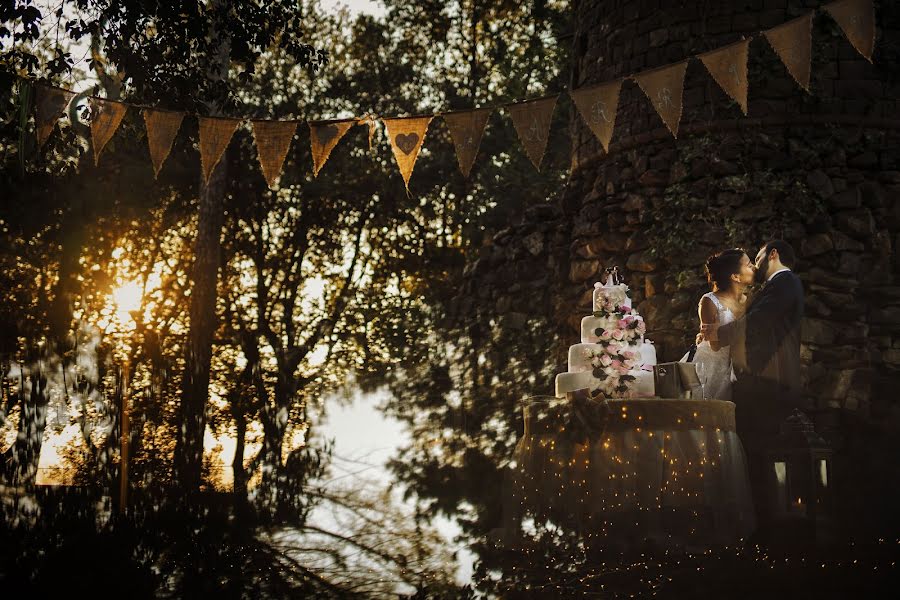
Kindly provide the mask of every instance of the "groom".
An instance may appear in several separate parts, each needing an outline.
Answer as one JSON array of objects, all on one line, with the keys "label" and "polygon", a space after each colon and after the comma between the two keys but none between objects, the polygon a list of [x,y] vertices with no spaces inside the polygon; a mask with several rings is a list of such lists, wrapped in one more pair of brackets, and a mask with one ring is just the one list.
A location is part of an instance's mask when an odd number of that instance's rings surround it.
[{"label": "groom", "polygon": [[781,424],[800,403],[800,327],[803,314],[804,296],[802,283],[792,270],[796,262],[796,255],[791,245],[782,240],[772,240],[760,249],[755,260],[755,281],[764,285],[750,304],[744,316],[720,327],[715,323],[700,326],[702,337],[730,346],[736,381],[733,388],[738,433],[747,451],[751,482],[758,515],[764,508],[764,500],[760,495],[765,488],[764,453],[779,431]]}]

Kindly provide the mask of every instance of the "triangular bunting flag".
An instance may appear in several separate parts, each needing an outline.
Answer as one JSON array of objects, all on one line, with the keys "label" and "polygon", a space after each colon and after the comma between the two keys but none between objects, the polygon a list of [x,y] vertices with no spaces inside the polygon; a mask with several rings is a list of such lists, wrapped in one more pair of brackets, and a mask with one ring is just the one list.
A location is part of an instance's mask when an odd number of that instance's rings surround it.
[{"label": "triangular bunting flag", "polygon": [[42,147],[52,132],[59,118],[75,94],[70,91],[37,84],[35,96],[35,123],[38,148]]},{"label": "triangular bunting flag", "polygon": [[309,122],[311,150],[313,161],[314,176],[316,176],[328,159],[332,151],[350,128],[358,123],[356,119],[348,119],[350,120]]},{"label": "triangular bunting flag", "polygon": [[682,113],[682,101],[684,78],[688,62],[684,61],[672,65],[637,74],[632,76],[649,99],[671,133],[677,138],[680,120]]},{"label": "triangular bunting flag", "polygon": [[268,186],[272,187],[276,178],[280,175],[285,158],[291,144],[297,125],[297,121],[259,121],[255,120],[251,122],[261,168]]},{"label": "triangular bunting flag", "polygon": [[241,121],[237,119],[200,117],[199,122],[199,129],[201,160],[204,182],[208,182],[213,171],[219,162],[231,139],[237,127]]},{"label": "triangular bunting flag", "polygon": [[547,98],[527,101],[505,106],[508,110],[519,138],[522,143],[529,158],[538,171],[545,152],[549,136],[552,114],[559,95]]},{"label": "triangular bunting flag", "polygon": [[143,115],[147,132],[148,143],[155,176],[156,178],[171,150],[174,141],[184,117],[184,113],[159,110],[144,109]]},{"label": "triangular bunting flag", "polygon": [[811,31],[813,12],[763,32],[765,36],[793,78],[804,90],[809,91],[809,87],[811,64]]},{"label": "triangular bunting flag", "polygon": [[425,117],[382,119],[397,163],[406,186],[407,192],[409,192],[408,183],[430,122],[433,116]]},{"label": "triangular bunting flag", "polygon": [[468,178],[478,152],[488,118],[492,111],[491,107],[469,111],[465,111],[443,114],[442,116],[448,127],[457,155],[459,167],[464,176]]},{"label": "triangular bunting flag", "polygon": [[573,90],[569,93],[583,119],[602,144],[605,151],[608,152],[616,118],[617,107],[622,83],[622,79],[605,84]]},{"label": "triangular bunting flag", "polygon": [[871,63],[875,38],[875,23],[874,6],[872,0],[838,0],[822,7],[835,19],[855,49]]},{"label": "triangular bunting flag", "polygon": [[96,165],[98,164],[100,154],[119,126],[127,110],[127,105],[122,103],[104,100],[92,97],[89,102],[91,110],[91,131],[93,151]]},{"label": "triangular bunting flag", "polygon": [[748,85],[747,72],[748,52],[750,40],[748,39],[698,56],[709,72],[725,93],[739,104],[745,117],[748,111],[747,103]]}]

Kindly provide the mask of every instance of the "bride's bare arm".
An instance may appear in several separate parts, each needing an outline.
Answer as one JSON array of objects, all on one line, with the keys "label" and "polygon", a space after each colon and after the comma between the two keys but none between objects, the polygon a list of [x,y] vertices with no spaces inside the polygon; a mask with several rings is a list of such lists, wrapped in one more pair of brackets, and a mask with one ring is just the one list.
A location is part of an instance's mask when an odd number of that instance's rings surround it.
[{"label": "bride's bare arm", "polygon": [[[715,305],[709,297],[703,297],[699,305],[699,314],[701,325],[706,324],[718,323],[718,311]],[[711,350],[718,351],[721,347],[718,341],[710,341]]]}]

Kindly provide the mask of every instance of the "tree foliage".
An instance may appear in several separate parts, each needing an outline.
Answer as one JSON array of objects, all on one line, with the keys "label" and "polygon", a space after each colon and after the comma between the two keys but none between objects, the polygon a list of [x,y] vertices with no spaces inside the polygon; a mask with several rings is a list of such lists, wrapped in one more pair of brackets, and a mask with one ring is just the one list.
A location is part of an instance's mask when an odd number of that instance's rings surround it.
[{"label": "tree foliage", "polygon": [[[379,133],[369,151],[366,127],[356,127],[341,141],[317,179],[311,175],[308,130],[300,126],[277,187],[269,191],[257,167],[253,137],[239,129],[223,161],[222,231],[208,397],[209,432],[233,440],[239,450],[229,470],[214,452],[204,456],[204,489],[227,487],[231,470],[235,504],[257,524],[303,526],[322,499],[314,490],[329,472],[329,445],[314,433],[329,394],[389,385],[394,393],[387,410],[411,424],[417,440],[395,463],[411,495],[456,516],[475,502],[472,536],[485,532],[497,498],[482,496],[478,478],[495,476],[516,433],[508,424],[498,425],[479,396],[498,399],[488,369],[477,362],[492,325],[462,326],[450,320],[449,304],[465,267],[496,232],[517,219],[526,208],[556,199],[568,168],[567,106],[561,100],[541,172],[533,169],[503,111],[492,115],[470,180],[461,177],[446,126],[434,119],[407,195],[386,141]],[[139,112],[132,109],[95,167],[91,159],[84,97],[79,97],[40,154],[32,142],[20,143],[19,82],[3,78],[2,178],[13,200],[2,207],[3,349],[5,358],[4,433],[28,427],[27,440],[44,440],[49,434],[26,406],[57,414],[53,432],[70,432],[59,473],[70,481],[114,487],[118,475],[120,410],[128,404],[131,417],[129,448],[132,484],[157,505],[170,496],[180,423],[177,413],[189,339],[199,173],[197,121],[189,117],[157,182],[152,176]],[[82,67],[77,52],[89,52],[95,94],[164,108],[262,118],[329,118],[354,115],[392,116],[497,104],[560,90],[565,56],[558,39],[569,29],[564,4],[388,1],[385,19],[327,13],[315,3],[285,3],[146,3],[78,0],[45,15],[31,2],[18,2],[0,19],[11,42],[0,55],[6,70],[66,86]],[[6,447],[31,465],[28,477],[5,472],[7,481],[33,482],[41,447]],[[115,294],[137,289],[138,304],[125,310]],[[521,380],[534,365],[527,357],[507,375]],[[341,496],[349,507],[375,506],[378,502]],[[216,72],[226,45],[229,69]],[[500,403],[512,412],[513,395],[505,394]],[[424,526],[431,512],[416,517]]]}]

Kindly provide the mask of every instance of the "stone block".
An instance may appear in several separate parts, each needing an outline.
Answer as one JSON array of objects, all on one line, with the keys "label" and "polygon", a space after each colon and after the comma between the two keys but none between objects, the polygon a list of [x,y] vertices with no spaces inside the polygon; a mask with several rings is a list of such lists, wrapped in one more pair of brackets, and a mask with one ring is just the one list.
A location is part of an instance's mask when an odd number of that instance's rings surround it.
[{"label": "stone block", "polygon": [[650,246],[649,241],[643,232],[637,231],[639,232],[632,233],[627,239],[625,247],[625,251],[630,252],[634,252],[644,250]]},{"label": "stone block", "polygon": [[649,327],[659,328],[669,321],[673,315],[670,309],[669,298],[661,293],[648,298],[637,305],[638,310],[645,320]]},{"label": "stone block", "polygon": [[884,171],[880,173],[880,181],[884,183],[891,184],[900,184],[900,171]]},{"label": "stone block", "polygon": [[827,198],[834,194],[834,188],[830,178],[821,170],[817,169],[807,174],[807,183],[811,189],[821,197],[823,198]]},{"label": "stone block", "polygon": [[835,210],[850,209],[855,209],[860,207],[862,203],[859,188],[855,186],[847,190],[833,195],[827,199],[828,205]]},{"label": "stone block", "polygon": [[600,262],[597,260],[584,260],[580,261],[572,261],[570,267],[569,280],[575,283],[583,282],[595,276],[600,271]]},{"label": "stone block", "polygon": [[523,240],[523,244],[528,252],[530,252],[534,257],[540,255],[544,249],[544,235],[538,231],[527,236]]},{"label": "stone block", "polygon": [[849,252],[842,252],[839,257],[839,261],[838,272],[844,274],[855,274],[859,272],[862,260],[862,256],[860,254]]},{"label": "stone block", "polygon": [[830,236],[824,233],[817,233],[806,238],[801,242],[800,251],[801,256],[806,258],[820,255],[830,251],[835,247]]},{"label": "stone block", "polygon": [[596,222],[582,221],[578,220],[573,227],[572,235],[576,237],[583,236],[591,236],[599,234],[603,229],[602,223]]},{"label": "stone block", "polygon": [[759,19],[757,15],[750,12],[744,12],[746,13],[741,13],[734,16],[732,22],[732,29],[737,32],[754,31],[754,32],[759,29]]},{"label": "stone block", "polygon": [[900,328],[900,306],[888,306],[881,308],[873,308],[869,314],[869,322],[874,325],[893,325]]},{"label": "stone block", "polygon": [[841,401],[846,398],[853,384],[854,376],[857,371],[850,369],[838,369],[826,371],[825,376],[819,380],[811,382],[811,388],[822,398]]},{"label": "stone block", "polygon": [[651,272],[655,270],[659,267],[659,260],[655,257],[651,255],[649,251],[642,251],[629,255],[626,266],[630,271]]},{"label": "stone block", "polygon": [[624,250],[627,242],[628,237],[622,233],[616,232],[611,232],[593,239],[591,243],[598,251],[615,252],[620,252]]},{"label": "stone block", "polygon": [[882,361],[887,365],[891,367],[900,369],[900,348],[893,348],[882,351]]},{"label": "stone block", "polygon": [[805,308],[807,314],[822,317],[829,317],[832,313],[831,309],[820,299],[816,296],[810,295],[805,298]]},{"label": "stone block", "polygon": [[870,151],[851,157],[848,161],[848,165],[853,168],[870,169],[878,168],[878,157],[876,153],[872,151]]},{"label": "stone block", "polygon": [[831,236],[835,250],[842,251],[849,251],[862,252],[865,248],[864,244],[838,231],[832,231]]},{"label": "stone block", "polygon": [[834,343],[838,336],[843,331],[837,325],[829,321],[811,318],[804,318],[801,324],[801,342],[823,345],[829,345]]},{"label": "stone block", "polygon": [[607,215],[607,224],[610,230],[614,230],[618,229],[627,222],[624,214],[619,212],[614,212]]},{"label": "stone block", "polygon": [[642,186],[653,187],[664,187],[668,185],[670,177],[669,173],[665,171],[651,169],[643,172],[638,181]]},{"label": "stone block", "polygon": [[869,238],[874,232],[874,221],[871,212],[867,209],[858,209],[838,212],[835,216],[835,224],[840,230],[858,238]]},{"label": "stone block", "polygon": [[784,5],[783,3],[774,9],[765,10],[759,13],[759,28],[764,29],[774,27],[783,23],[787,20],[784,9]]},{"label": "stone block", "polygon": [[879,208],[885,206],[885,195],[881,185],[876,182],[868,181],[859,186],[859,193],[862,204],[871,208]]},{"label": "stone block", "polygon": [[628,194],[627,198],[621,205],[621,210],[625,212],[629,212],[642,210],[645,206],[645,202],[642,196],[635,194]]},{"label": "stone block", "polygon": [[850,294],[830,291],[818,291],[814,294],[831,308],[837,310],[845,309],[853,303],[857,302],[857,298]]},{"label": "stone block", "polygon": [[880,99],[884,94],[884,86],[881,81],[876,79],[862,80],[849,80],[842,78],[834,82],[836,96],[856,99],[862,98],[867,99]]},{"label": "stone block", "polygon": [[652,298],[663,291],[664,281],[664,276],[660,274],[646,275],[644,282],[645,282],[644,289],[646,298]]},{"label": "stone block", "polygon": [[876,80],[880,77],[876,68],[870,63],[860,57],[858,60],[846,60],[838,61],[841,79],[850,81],[855,80],[868,80],[866,79]]}]

